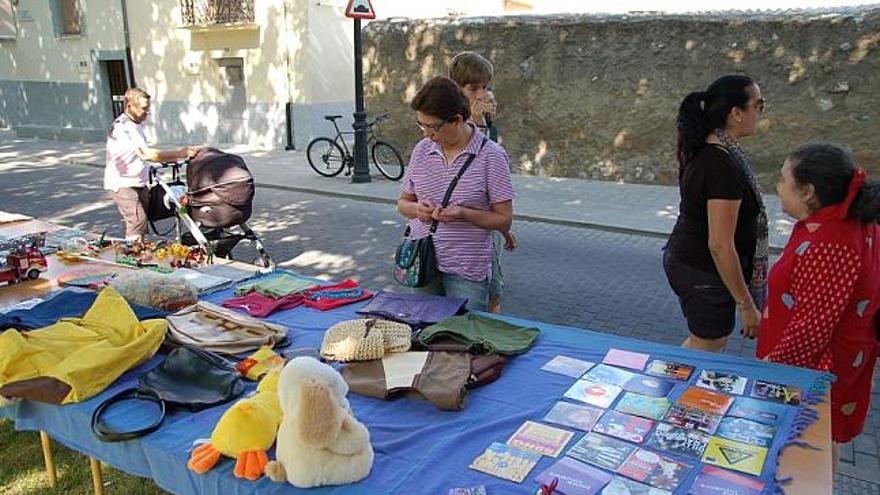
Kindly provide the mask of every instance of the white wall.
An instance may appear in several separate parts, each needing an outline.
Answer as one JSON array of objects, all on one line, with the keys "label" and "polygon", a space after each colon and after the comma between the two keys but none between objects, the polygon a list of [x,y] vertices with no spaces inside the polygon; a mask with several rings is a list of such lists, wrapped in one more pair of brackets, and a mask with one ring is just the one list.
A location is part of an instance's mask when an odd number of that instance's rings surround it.
[{"label": "white wall", "polygon": [[48,81],[64,83],[87,83],[94,79],[97,50],[124,50],[121,13],[118,0],[84,0],[83,35],[56,35],[48,0],[20,0],[15,9],[18,30],[16,38],[0,40],[0,79],[20,81]]}]

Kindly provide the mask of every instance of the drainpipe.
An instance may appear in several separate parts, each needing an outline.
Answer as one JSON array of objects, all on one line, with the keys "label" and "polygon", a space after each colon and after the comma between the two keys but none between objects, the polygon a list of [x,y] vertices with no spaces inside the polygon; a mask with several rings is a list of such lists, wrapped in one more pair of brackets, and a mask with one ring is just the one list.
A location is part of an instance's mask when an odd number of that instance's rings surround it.
[{"label": "drainpipe", "polygon": [[134,75],[133,62],[131,54],[129,28],[127,10],[127,4],[126,0],[120,0],[123,25],[123,32],[126,57],[126,64],[128,72],[129,87],[137,87]]}]

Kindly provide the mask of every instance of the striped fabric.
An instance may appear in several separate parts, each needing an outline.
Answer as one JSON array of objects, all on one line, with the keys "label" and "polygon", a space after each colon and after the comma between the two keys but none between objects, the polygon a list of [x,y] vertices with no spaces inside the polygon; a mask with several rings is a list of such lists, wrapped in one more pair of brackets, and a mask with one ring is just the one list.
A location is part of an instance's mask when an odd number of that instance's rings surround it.
[{"label": "striped fabric", "polygon": [[[464,221],[440,223],[434,238],[437,261],[441,272],[455,274],[472,281],[482,281],[487,279],[490,273],[493,249],[490,231]],[[451,197],[449,204],[487,211],[490,205],[512,200],[514,195],[507,155],[503,148],[494,142],[488,140],[460,180]],[[472,139],[464,151],[448,165],[439,144],[427,138],[421,140],[415,147],[403,181],[402,192],[416,195],[417,200],[427,200],[439,206],[450,183],[470,154],[478,152],[484,135],[474,128]],[[427,235],[430,225],[414,218],[409,221],[411,238],[420,238]]]},{"label": "striped fabric", "polygon": [[124,187],[142,187],[148,184],[149,167],[137,156],[136,151],[147,147],[146,137],[143,125],[136,124],[124,112],[114,121],[106,143],[106,164],[104,178],[104,190],[116,191]]}]

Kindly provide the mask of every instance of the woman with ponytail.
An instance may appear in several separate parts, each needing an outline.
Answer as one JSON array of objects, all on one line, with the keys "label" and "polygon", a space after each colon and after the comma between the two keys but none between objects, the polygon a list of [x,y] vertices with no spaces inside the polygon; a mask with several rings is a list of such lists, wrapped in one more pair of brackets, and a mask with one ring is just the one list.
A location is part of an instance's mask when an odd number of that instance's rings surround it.
[{"label": "woman with ponytail", "polygon": [[681,104],[677,121],[680,201],[679,216],[665,249],[664,266],[670,285],[678,296],[691,334],[683,343],[683,347],[719,352],[725,347],[728,334],[732,332],[738,311],[742,322],[744,335],[752,338],[760,322],[760,311],[765,291],[768,254],[768,227],[760,187],[738,140],[753,134],[764,106],[760,88],[750,77],[729,74],[718,79],[705,91],[690,93]]},{"label": "woman with ponytail", "polygon": [[880,299],[880,184],[866,181],[865,171],[857,166],[848,150],[833,144],[809,144],[796,149],[784,162],[777,190],[784,211],[797,220],[787,245],[770,273],[768,298],[760,328],[756,353],[761,359],[831,372],[837,377],[831,389],[832,433],[837,458],[837,444],[849,442],[861,432],[869,409],[874,367],[878,352],[877,315]]}]

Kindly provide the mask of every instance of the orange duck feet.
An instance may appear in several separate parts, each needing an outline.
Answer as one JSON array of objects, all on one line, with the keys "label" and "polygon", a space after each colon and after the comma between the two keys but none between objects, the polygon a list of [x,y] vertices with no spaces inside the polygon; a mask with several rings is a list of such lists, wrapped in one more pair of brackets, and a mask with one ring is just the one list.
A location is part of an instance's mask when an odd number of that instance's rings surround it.
[{"label": "orange duck feet", "polygon": [[234,473],[237,478],[244,478],[253,481],[257,480],[263,475],[265,468],[269,461],[266,452],[262,450],[255,450],[251,451],[245,451],[240,453],[236,462]]},{"label": "orange duck feet", "polygon": [[211,443],[206,443],[197,447],[192,451],[191,456],[187,464],[189,469],[199,474],[203,474],[213,468],[220,458],[221,454]]}]

